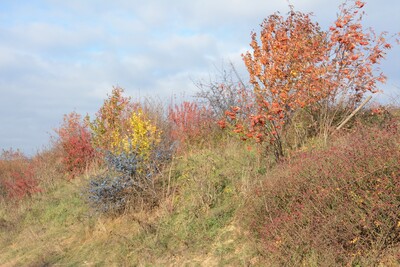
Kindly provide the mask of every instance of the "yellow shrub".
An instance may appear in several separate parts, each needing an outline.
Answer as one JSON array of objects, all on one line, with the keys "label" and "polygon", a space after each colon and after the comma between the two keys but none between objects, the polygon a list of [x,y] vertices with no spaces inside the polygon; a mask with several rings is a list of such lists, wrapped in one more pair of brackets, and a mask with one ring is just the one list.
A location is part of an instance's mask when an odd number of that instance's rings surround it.
[{"label": "yellow shrub", "polygon": [[[144,159],[148,159],[154,146],[160,142],[160,137],[161,133],[151,121],[147,119],[146,115],[137,103],[132,103],[129,97],[123,97],[123,89],[119,88],[114,88],[111,94],[105,101],[93,121],[88,123],[92,132],[92,139],[94,147],[98,148],[103,151],[109,151],[114,154],[117,154],[133,152],[140,156]],[[86,120],[90,121],[89,116]]]},{"label": "yellow shrub", "polygon": [[91,130],[92,134],[92,138],[93,146],[102,150],[112,150],[112,145],[114,142],[114,140],[118,140],[123,132],[123,127],[126,116],[126,113],[129,113],[131,109],[129,103],[130,105],[130,97],[123,97],[123,89],[117,87],[113,88],[112,92],[104,102],[101,108],[96,114],[95,118],[91,123],[88,115],[86,119]]},{"label": "yellow shrub", "polygon": [[124,131],[121,133],[118,131],[113,132],[112,137],[112,143],[111,145],[114,152],[118,153],[134,151],[138,154],[145,158],[149,156],[153,146],[160,142],[160,131],[157,130],[156,126],[152,125],[151,120],[146,119],[142,111],[138,110],[137,112],[133,112],[126,122]]}]

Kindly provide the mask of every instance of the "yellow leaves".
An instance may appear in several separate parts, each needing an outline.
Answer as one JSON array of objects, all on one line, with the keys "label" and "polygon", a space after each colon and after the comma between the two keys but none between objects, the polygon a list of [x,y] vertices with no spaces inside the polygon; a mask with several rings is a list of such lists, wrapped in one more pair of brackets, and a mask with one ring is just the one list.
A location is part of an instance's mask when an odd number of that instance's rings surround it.
[{"label": "yellow leaves", "polygon": [[161,133],[151,121],[147,119],[139,104],[130,102],[130,98],[122,96],[123,90],[120,88],[114,88],[111,95],[105,100],[103,105],[98,112],[94,121],[89,123],[92,133],[94,146],[102,150],[108,150],[116,154],[127,152],[134,152],[146,159],[149,155],[154,146],[160,142],[160,137]]},{"label": "yellow leaves", "polygon": [[111,133],[111,147],[112,151],[114,151],[118,150],[119,144],[117,140],[120,140],[121,138],[118,130],[116,129],[114,129]]},{"label": "yellow leaves", "polygon": [[119,153],[132,151],[136,151],[140,156],[141,154],[144,158],[148,157],[154,145],[160,143],[160,136],[161,132],[157,130],[156,126],[152,125],[151,121],[146,119],[142,111],[140,110],[136,112],[132,112],[126,124],[126,128],[119,134],[115,132],[113,143],[113,147],[115,152]]},{"label": "yellow leaves", "polygon": [[123,124],[124,114],[128,108],[128,106],[130,99],[129,97],[124,97],[122,88],[117,87],[113,88],[112,92],[104,102],[102,106],[96,115],[96,117],[93,122],[89,122],[91,118],[87,117],[88,124],[92,132],[92,139],[93,145],[97,148],[108,150],[114,146],[113,141],[117,138],[116,136],[120,134],[120,130]]}]

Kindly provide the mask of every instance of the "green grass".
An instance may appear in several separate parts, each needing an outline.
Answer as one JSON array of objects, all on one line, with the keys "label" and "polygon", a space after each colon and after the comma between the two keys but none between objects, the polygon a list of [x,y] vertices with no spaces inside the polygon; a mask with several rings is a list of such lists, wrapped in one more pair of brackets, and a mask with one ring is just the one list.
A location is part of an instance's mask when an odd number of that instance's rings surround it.
[{"label": "green grass", "polygon": [[254,151],[247,151],[242,144],[232,140],[226,142],[224,150],[210,149],[203,149],[191,152],[174,160],[170,169],[165,172],[163,178],[165,198],[158,207],[152,210],[125,214],[112,218],[103,217],[90,211],[82,194],[82,189],[87,182],[85,177],[68,182],[64,180],[55,182],[53,187],[42,193],[24,201],[15,211],[11,206],[3,205],[0,210],[0,215],[5,224],[13,225],[11,231],[6,227],[1,227],[0,250],[0,261],[8,266],[32,265],[101,266],[169,265],[173,263],[179,265],[192,265],[208,263],[212,265],[225,264],[245,264],[253,255],[240,248],[246,247],[245,241],[235,218],[238,211],[244,204],[244,195],[249,185],[253,170],[257,170],[258,159]]}]

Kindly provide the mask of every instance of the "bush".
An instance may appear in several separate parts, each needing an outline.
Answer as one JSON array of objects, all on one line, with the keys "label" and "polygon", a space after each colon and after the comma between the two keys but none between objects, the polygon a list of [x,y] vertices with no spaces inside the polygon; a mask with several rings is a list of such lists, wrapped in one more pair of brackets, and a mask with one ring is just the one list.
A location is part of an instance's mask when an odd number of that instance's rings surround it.
[{"label": "bush", "polygon": [[201,104],[209,107],[213,114],[214,118],[219,119],[225,117],[225,112],[232,107],[234,107],[243,105],[243,95],[250,92],[249,85],[244,83],[238,73],[234,65],[230,62],[230,66],[221,70],[217,70],[219,74],[214,77],[213,80],[205,81],[200,81],[195,84],[199,90],[196,94],[196,96]]},{"label": "bush", "polygon": [[132,150],[144,157],[148,157],[150,153],[151,148],[159,143],[162,132],[157,128],[156,123],[150,120],[148,108],[140,103],[133,103],[129,97],[123,96],[124,89],[118,87],[113,89],[111,95],[106,99],[98,112],[94,120],[90,122],[90,118],[86,117],[92,133],[93,144],[95,148],[101,151],[109,151],[115,154],[128,153]]},{"label": "bush", "polygon": [[215,125],[215,123],[212,117],[212,112],[210,109],[203,106],[199,106],[197,103],[184,101],[180,105],[170,106],[169,109],[168,118],[171,124],[171,133],[172,139],[177,140],[182,148],[183,147],[191,142],[193,143],[203,141],[209,136],[212,130]]},{"label": "bush", "polygon": [[91,143],[91,135],[86,124],[81,120],[81,116],[75,112],[69,114],[64,116],[62,125],[54,131],[58,134],[58,140],[63,152],[62,162],[64,166],[64,171],[68,173],[72,178],[83,173],[92,162],[95,157],[95,151]]},{"label": "bush", "polygon": [[45,148],[35,154],[32,158],[32,163],[35,167],[35,175],[36,179],[40,182],[40,187],[46,191],[52,188],[58,184],[59,179],[65,175],[65,166],[63,162],[63,159],[65,155],[63,149],[59,143],[52,143],[51,147]]},{"label": "bush", "polygon": [[[89,183],[88,190],[88,199],[90,204],[96,211],[107,214],[117,214],[123,212],[128,208],[137,209],[140,203],[142,206],[153,206],[157,204],[159,196],[157,190],[155,178],[158,173],[160,173],[162,166],[168,162],[172,157],[174,148],[172,145],[168,146],[157,145],[157,147],[153,147],[150,152],[145,158],[140,151],[123,152],[116,154],[109,151],[105,152],[105,162],[108,167],[107,172],[92,178]],[[127,204],[132,203],[132,205]]]},{"label": "bush", "polygon": [[3,150],[0,156],[0,198],[12,200],[13,199],[20,200],[25,197],[41,191],[41,190],[38,186],[38,182],[35,175],[35,167],[33,163],[19,151],[15,151],[11,150],[5,151]]},{"label": "bush", "polygon": [[123,148],[123,139],[130,137],[127,132],[129,128],[129,122],[132,115],[136,112],[137,106],[130,102],[130,98],[123,96],[124,90],[118,87],[114,87],[112,92],[105,101],[97,113],[93,121],[90,121],[90,117],[86,118],[92,133],[92,139],[93,145],[97,150],[120,152]]},{"label": "bush", "polygon": [[337,265],[356,264],[376,265],[387,250],[400,248],[400,163],[400,135],[396,123],[392,122],[386,129],[360,127],[349,135],[340,139],[333,145],[322,151],[300,153],[278,167],[279,171],[266,179],[262,188],[256,188],[255,193],[261,200],[253,211],[257,215],[253,225],[266,255],[271,254],[280,264],[297,266],[303,264],[310,264],[307,260],[313,259],[315,265]]},{"label": "bush", "polygon": [[132,186],[132,181],[129,176],[117,176],[119,175],[108,172],[98,176],[90,180],[88,192],[89,194],[89,201],[94,208],[98,211],[102,213],[119,213],[124,209],[127,202],[127,197],[129,196]]},{"label": "bush", "polygon": [[173,146],[168,135],[165,119],[160,115],[162,111],[159,105],[152,105],[155,103],[135,103],[128,97],[123,96],[123,88],[114,88],[111,94],[105,101],[93,121],[89,122],[90,118],[86,118],[92,131],[93,143],[103,158],[107,169],[106,173],[92,178],[87,189],[89,196],[89,203],[98,211],[105,213],[118,213],[124,211],[130,202],[137,204],[140,202],[146,205],[154,205],[158,198],[156,191],[155,178],[163,164],[167,162],[172,156]]},{"label": "bush", "polygon": [[118,153],[128,153],[128,154],[132,151],[139,156],[147,159],[150,155],[151,149],[160,142],[160,138],[161,132],[157,130],[157,127],[149,120],[146,117],[142,110],[140,108],[136,111],[132,111],[128,119],[122,122],[126,125],[122,131],[123,132],[115,131],[112,134],[113,137],[111,147],[113,152]]}]

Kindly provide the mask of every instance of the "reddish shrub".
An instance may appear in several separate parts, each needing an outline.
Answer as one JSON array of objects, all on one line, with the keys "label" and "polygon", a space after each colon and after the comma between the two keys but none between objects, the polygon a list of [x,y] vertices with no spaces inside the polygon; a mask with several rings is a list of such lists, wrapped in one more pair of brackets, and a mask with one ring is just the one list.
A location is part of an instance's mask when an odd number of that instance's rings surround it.
[{"label": "reddish shrub", "polygon": [[41,190],[38,186],[38,182],[35,176],[35,167],[33,163],[20,152],[16,151],[8,150],[10,151],[3,151],[0,157],[0,193],[3,198],[13,199],[17,199],[19,200],[25,197],[41,191]]},{"label": "reddish shrub", "polygon": [[180,105],[170,106],[169,109],[169,113],[168,117],[170,122],[172,123],[172,127],[171,134],[173,139],[178,140],[181,146],[188,142],[195,141],[204,140],[205,137],[210,134],[214,124],[215,124],[212,118],[212,112],[205,107],[201,107],[193,102],[188,102],[184,101]]},{"label": "reddish shrub", "polygon": [[59,129],[55,130],[59,137],[59,142],[63,150],[63,164],[66,172],[70,174],[72,178],[77,175],[82,174],[95,157],[95,151],[91,143],[91,135],[86,124],[81,120],[81,116],[75,112],[69,114],[64,116],[63,122]]},{"label": "reddish shrub", "polygon": [[324,150],[298,154],[281,165],[280,172],[266,180],[263,187],[256,190],[256,194],[263,200],[256,210],[257,217],[254,227],[263,244],[263,248],[269,253],[274,252],[281,264],[300,265],[311,256],[321,265],[332,265],[358,264],[376,265],[387,249],[400,248],[400,163],[400,134],[394,122],[385,130],[370,127],[359,129],[348,136],[340,139],[335,144]]}]

